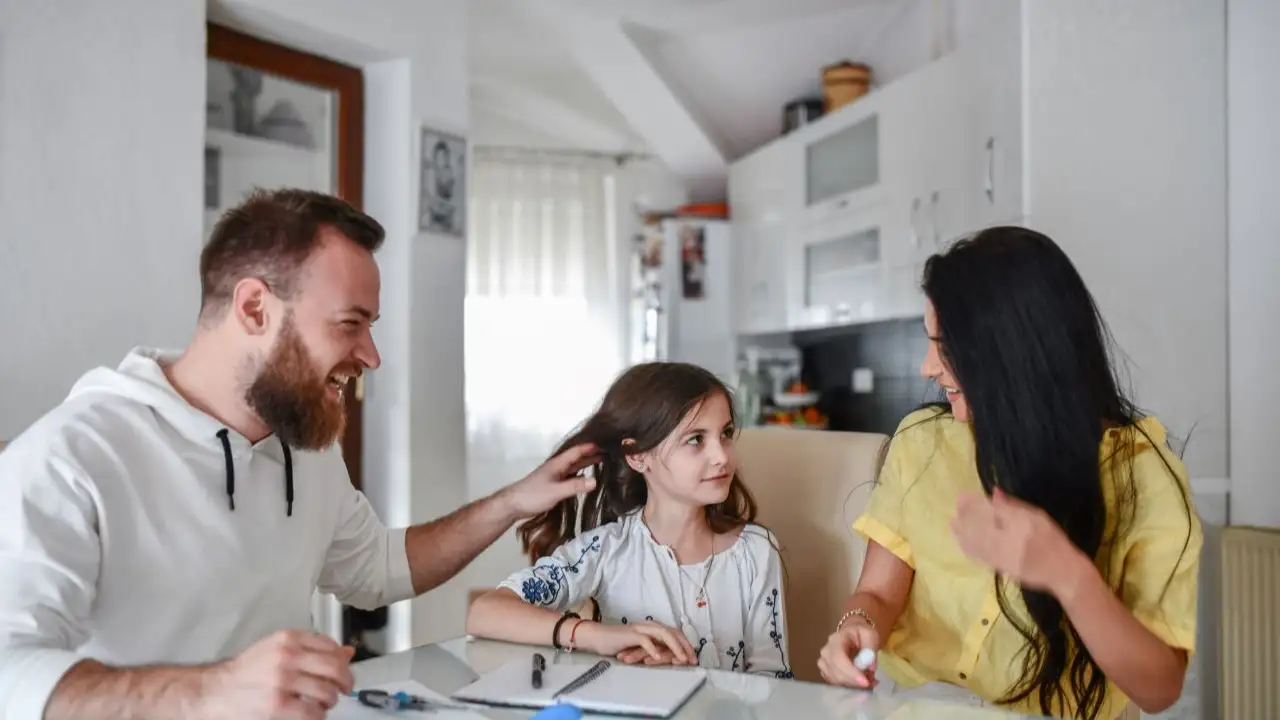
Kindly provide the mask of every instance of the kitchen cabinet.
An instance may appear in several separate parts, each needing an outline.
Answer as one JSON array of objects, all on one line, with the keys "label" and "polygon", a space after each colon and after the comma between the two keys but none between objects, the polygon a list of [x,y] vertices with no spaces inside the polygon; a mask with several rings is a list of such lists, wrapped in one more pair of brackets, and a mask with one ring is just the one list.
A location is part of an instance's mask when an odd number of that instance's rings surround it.
[{"label": "kitchen cabinet", "polygon": [[789,255],[787,262],[788,285],[791,290],[788,323],[793,330],[882,319],[891,314],[892,294],[888,286],[887,265],[885,261],[886,246],[892,238],[902,234],[902,227],[892,222],[884,204],[866,211],[845,213],[806,228]]},{"label": "kitchen cabinet", "polygon": [[874,320],[923,314],[924,299],[920,284],[924,261],[955,238],[971,230],[971,211],[967,208],[965,134],[963,67],[953,54],[931,64],[894,83],[883,92],[885,183],[882,224],[886,230],[884,250],[883,294]]},{"label": "kitchen cabinet", "polygon": [[802,172],[800,156],[796,148],[784,140],[767,146],[732,166],[729,179],[729,192],[732,234],[735,251],[735,320],[739,333],[758,334],[786,331],[789,303],[785,257],[794,242],[803,192],[796,180]]},{"label": "kitchen cabinet", "polygon": [[883,201],[889,167],[885,163],[883,134],[887,131],[886,121],[882,116],[882,91],[877,90],[808,126],[801,128],[785,139],[794,148],[793,153],[799,156],[801,193],[798,200],[803,208],[797,224],[806,229],[878,206]]},{"label": "kitchen cabinet", "polygon": [[[919,287],[924,261],[958,239],[995,225],[1035,224],[1054,237],[1104,297],[1129,298],[1133,265],[1151,257],[1170,258],[1169,247],[1137,219],[1157,217],[1166,235],[1187,236],[1176,264],[1194,255],[1216,272],[1221,261],[1192,242],[1187,228],[1196,227],[1203,238],[1221,230],[1189,216],[1190,208],[1203,207],[1207,217],[1220,217],[1221,114],[1187,110],[1173,98],[1185,85],[1176,78],[1193,75],[1213,87],[1217,71],[1186,59],[1176,49],[1190,42],[1208,58],[1218,58],[1223,45],[1221,19],[1193,0],[1128,5],[990,0],[956,5],[956,50],[777,140],[732,167],[730,185],[735,222],[752,248],[744,259],[739,326],[748,332],[873,321],[921,314],[924,302]],[[1144,247],[1118,261],[1116,248]],[[1077,27],[1096,28],[1096,37],[1077,31]],[[839,282],[862,285],[839,290]],[[1207,102],[1223,105],[1216,93]]]},{"label": "kitchen cabinet", "polygon": [[965,93],[967,97],[960,107],[964,182],[961,186],[965,216],[970,229],[1021,223],[1026,219],[1023,204],[1023,164],[1025,139],[1022,114],[1024,68],[1022,15],[1022,2],[979,2],[966,5],[959,19],[962,44],[957,53],[958,68],[967,80]]}]

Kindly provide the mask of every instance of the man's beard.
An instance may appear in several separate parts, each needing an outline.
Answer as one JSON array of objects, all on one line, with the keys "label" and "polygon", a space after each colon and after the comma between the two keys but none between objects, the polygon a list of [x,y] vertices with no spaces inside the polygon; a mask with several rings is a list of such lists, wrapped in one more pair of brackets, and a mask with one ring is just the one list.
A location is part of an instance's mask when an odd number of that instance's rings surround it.
[{"label": "man's beard", "polygon": [[[328,376],[317,375],[314,363],[295,326],[292,317],[288,316],[269,355],[245,394],[246,401],[268,427],[288,446],[308,450],[319,450],[327,447],[340,438],[345,428],[346,414],[343,400],[331,398]],[[353,370],[349,373],[353,376],[359,371]]]}]

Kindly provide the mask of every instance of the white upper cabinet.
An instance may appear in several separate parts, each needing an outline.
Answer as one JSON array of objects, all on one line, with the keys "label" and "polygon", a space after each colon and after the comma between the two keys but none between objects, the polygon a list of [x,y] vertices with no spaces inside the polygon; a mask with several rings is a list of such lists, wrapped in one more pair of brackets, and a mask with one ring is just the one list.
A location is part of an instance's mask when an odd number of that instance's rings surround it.
[{"label": "white upper cabinet", "polygon": [[800,157],[795,148],[782,140],[764,147],[730,167],[729,192],[732,238],[735,248],[735,284],[736,322],[740,334],[786,331],[789,301],[785,268],[785,254],[793,242],[802,204],[801,194],[796,180],[802,173]]},{"label": "white upper cabinet", "polygon": [[1023,223],[1022,1],[964,3],[957,16],[958,49],[759,150],[731,167],[730,196],[740,260],[739,328],[743,332],[764,332],[912,316],[922,314],[924,301],[919,285],[927,257],[985,226]]},{"label": "white upper cabinet", "polygon": [[1025,217],[1023,202],[1023,160],[1024,136],[1022,112],[1024,61],[1022,55],[1022,2],[968,2],[959,8],[960,68],[969,83],[965,91],[968,96],[961,108],[964,112],[965,206],[969,214],[969,222],[974,230],[995,225],[1021,223]]}]

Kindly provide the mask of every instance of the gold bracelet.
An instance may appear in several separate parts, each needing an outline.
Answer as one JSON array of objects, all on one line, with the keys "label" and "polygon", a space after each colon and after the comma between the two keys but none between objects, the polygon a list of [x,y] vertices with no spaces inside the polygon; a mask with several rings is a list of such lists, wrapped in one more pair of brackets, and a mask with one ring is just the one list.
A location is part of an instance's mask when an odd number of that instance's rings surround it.
[{"label": "gold bracelet", "polygon": [[865,610],[857,607],[846,612],[839,621],[836,628],[836,632],[840,631],[847,620],[853,616],[858,616],[865,620],[872,630],[876,630],[876,623]]}]

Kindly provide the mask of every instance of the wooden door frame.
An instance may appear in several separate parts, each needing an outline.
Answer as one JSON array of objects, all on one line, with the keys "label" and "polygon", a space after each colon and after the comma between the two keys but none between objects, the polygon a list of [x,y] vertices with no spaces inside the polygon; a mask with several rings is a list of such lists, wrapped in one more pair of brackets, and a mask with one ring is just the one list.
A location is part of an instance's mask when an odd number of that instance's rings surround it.
[{"label": "wooden door frame", "polygon": [[[207,57],[248,67],[334,92],[337,99],[336,150],[336,194],[358,208],[363,207],[364,84],[362,70],[259,39],[217,24],[207,23]],[[342,443],[343,457],[355,488],[362,488],[363,420],[363,400],[353,380],[345,395],[348,419]]]}]

